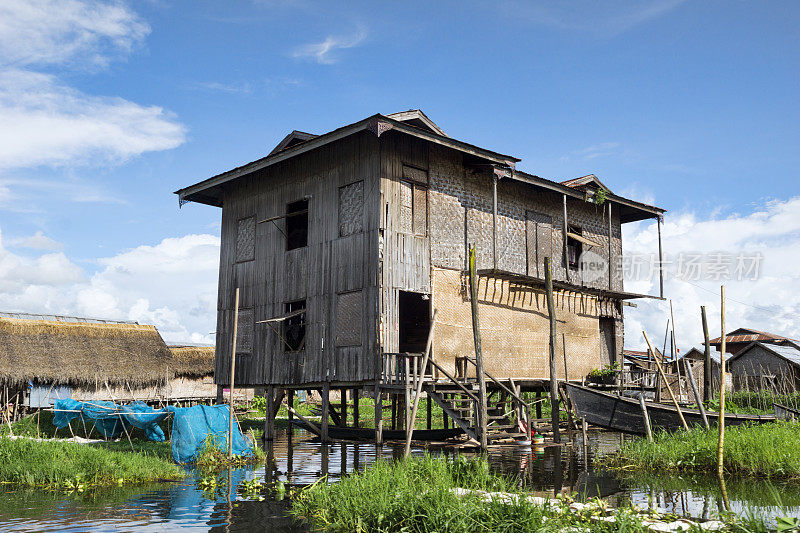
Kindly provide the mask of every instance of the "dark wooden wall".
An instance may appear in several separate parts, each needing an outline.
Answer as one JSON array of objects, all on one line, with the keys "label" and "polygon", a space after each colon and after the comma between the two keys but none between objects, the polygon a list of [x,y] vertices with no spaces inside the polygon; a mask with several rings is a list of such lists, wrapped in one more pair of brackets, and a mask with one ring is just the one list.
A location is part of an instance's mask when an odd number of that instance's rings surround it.
[{"label": "dark wooden wall", "polygon": [[[351,382],[373,380],[376,374],[377,346],[378,193],[379,155],[378,139],[373,133],[363,132],[262,170],[232,183],[224,194],[222,222],[215,379],[221,385],[229,382],[235,288],[240,287],[240,330],[237,343],[236,385],[247,386],[317,383],[327,379],[332,382]],[[252,259],[241,248],[247,247],[247,218],[254,217],[256,221],[285,214],[286,203],[309,198],[309,223],[308,246],[286,251],[285,219],[255,225]],[[306,342],[303,351],[287,353],[281,340],[267,325],[255,322],[284,314],[285,302],[306,299]],[[363,231],[340,237],[339,210],[340,188],[363,180]],[[340,314],[351,319],[360,315],[359,325],[339,323]]]}]

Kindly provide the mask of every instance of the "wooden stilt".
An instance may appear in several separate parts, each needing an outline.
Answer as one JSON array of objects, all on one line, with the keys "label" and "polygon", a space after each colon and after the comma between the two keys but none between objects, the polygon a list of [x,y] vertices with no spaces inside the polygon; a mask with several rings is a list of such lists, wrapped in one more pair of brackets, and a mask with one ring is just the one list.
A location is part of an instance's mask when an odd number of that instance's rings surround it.
[{"label": "wooden stilt", "polygon": [[347,427],[348,416],[347,393],[347,389],[343,387],[340,391],[340,412],[341,410],[340,425],[342,427]]},{"label": "wooden stilt", "polygon": [[536,418],[539,420],[543,419],[542,418],[542,406],[541,402],[542,392],[538,389],[535,394],[536,394]]},{"label": "wooden stilt", "polygon": [[[442,414],[443,420],[443,429],[449,429],[449,417],[445,411],[443,410]],[[442,395],[444,402],[448,402],[448,396],[445,392]]]},{"label": "wooden stilt", "polygon": [[275,387],[271,385],[266,387],[265,395],[266,397],[266,404],[265,421],[263,437],[265,441],[270,441],[274,439],[275,425]]},{"label": "wooden stilt", "polygon": [[391,427],[392,431],[397,429],[397,422],[398,422],[397,418],[398,408],[397,410],[398,395],[393,393],[391,395]]},{"label": "wooden stilt", "polygon": [[432,429],[432,401],[429,395],[426,399],[426,427],[428,430]]},{"label": "wooden stilt", "polygon": [[360,425],[359,401],[360,389],[356,388],[352,388],[353,408],[353,426],[358,429]]},{"label": "wooden stilt", "polygon": [[321,433],[320,438],[323,443],[327,443],[329,439],[328,438],[329,412],[330,403],[329,392],[330,392],[329,383],[327,380],[323,382],[323,387],[321,391],[322,406],[321,421]]},{"label": "wooden stilt", "polygon": [[232,341],[232,348],[230,360],[230,380],[229,385],[230,389],[229,408],[229,420],[228,445],[228,456],[232,457],[233,424],[234,412],[234,392],[235,370],[236,345],[237,339],[239,300],[239,288],[237,287],[235,291],[234,318]]},{"label": "wooden stilt", "polygon": [[549,356],[550,382],[551,419],[553,434],[553,443],[560,443],[559,416],[559,405],[557,375],[556,362],[556,345],[557,339],[555,307],[553,295],[552,272],[550,257],[545,257],[544,262],[546,291],[550,329]]},{"label": "wooden stilt", "polygon": [[383,422],[383,406],[382,393],[380,389],[380,383],[376,381],[375,388],[374,406],[375,414],[374,412],[375,422],[375,440],[377,445],[382,445],[383,439],[382,440]]},{"label": "wooden stilt", "polygon": [[294,414],[293,412],[295,392],[293,389],[288,389],[286,393],[287,407],[292,407],[292,409],[287,409],[287,419],[288,424],[287,431],[290,436],[293,432],[293,426]]},{"label": "wooden stilt", "polygon": [[488,444],[488,422],[487,407],[486,384],[484,371],[481,336],[478,309],[478,291],[476,273],[476,256],[475,245],[469,247],[469,267],[470,295],[472,318],[472,324],[475,353],[476,371],[479,389],[479,404],[477,407],[477,418],[481,449],[486,451]]}]

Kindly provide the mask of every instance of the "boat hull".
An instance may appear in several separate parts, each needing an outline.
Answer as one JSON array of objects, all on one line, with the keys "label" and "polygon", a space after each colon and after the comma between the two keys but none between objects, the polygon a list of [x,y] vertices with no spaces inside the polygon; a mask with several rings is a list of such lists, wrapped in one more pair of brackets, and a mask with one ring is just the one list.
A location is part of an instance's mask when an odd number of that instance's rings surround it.
[{"label": "boat hull", "polygon": [[[641,435],[646,434],[644,419],[638,399],[627,398],[582,386],[567,383],[567,391],[574,408],[579,417],[585,419],[589,424],[620,432]],[[653,431],[673,431],[684,428],[675,407],[647,402],[647,410]],[[751,415],[725,414],[725,426],[733,426],[748,423],[759,423],[776,421],[775,415]],[[690,409],[682,409],[683,416],[690,427],[703,425],[702,417],[699,411]],[[718,413],[708,411],[707,415],[710,425],[717,425]]]}]

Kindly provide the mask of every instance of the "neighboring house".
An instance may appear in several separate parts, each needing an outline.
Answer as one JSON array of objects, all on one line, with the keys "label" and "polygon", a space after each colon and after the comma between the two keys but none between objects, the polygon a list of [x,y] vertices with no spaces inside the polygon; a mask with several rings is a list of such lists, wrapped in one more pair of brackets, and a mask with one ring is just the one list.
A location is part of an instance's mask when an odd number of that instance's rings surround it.
[{"label": "neighboring house", "polygon": [[501,381],[512,379],[531,391],[549,378],[548,350],[549,326],[544,287],[544,257],[552,259],[558,329],[558,355],[566,351],[569,379],[581,379],[592,369],[614,361],[621,362],[623,301],[644,296],[625,292],[620,271],[622,256],[621,225],[639,220],[660,218],[665,210],[615,195],[593,175],[561,183],[516,170],[519,159],[451,138],[418,109],[391,115],[375,115],[319,136],[293,131],[267,156],[178,191],[180,203],[191,201],[223,208],[215,373],[217,384],[229,384],[235,289],[241,290],[235,376],[237,386],[254,387],[387,389],[395,374],[396,354],[423,352],[434,308],[437,312],[432,351],[436,363],[458,378],[473,372],[465,359],[475,354],[466,274],[468,245],[476,245],[480,320],[485,370]]},{"label": "neighboring house", "polygon": [[56,397],[70,397],[78,399],[142,399],[158,397],[172,376],[170,351],[154,326],[125,322],[50,315],[34,315],[22,313],[0,313],[0,380],[3,384],[3,404],[13,403],[33,407],[50,406]]},{"label": "neighboring house", "polygon": [[168,347],[172,355],[172,367],[174,371],[174,376],[169,384],[170,398],[173,402],[194,402],[214,399],[218,395],[214,381],[214,356],[215,348],[211,345],[202,345],[170,344]]},{"label": "neighboring house", "polygon": [[[755,330],[748,328],[739,328],[726,334],[726,354],[735,354],[746,347],[753,342],[758,342],[779,345],[798,345],[799,341],[786,337],[766,332]],[[721,337],[717,337],[709,341],[710,345],[718,351],[721,351]]]},{"label": "neighboring house", "polygon": [[[748,389],[750,390],[763,389],[771,390],[777,394],[791,393],[800,390],[800,349],[793,343],[774,344],[766,342],[754,341],[739,350],[736,354],[726,357],[726,371],[732,376],[734,390]],[[717,375],[719,366],[719,354],[714,354],[715,364]]]}]

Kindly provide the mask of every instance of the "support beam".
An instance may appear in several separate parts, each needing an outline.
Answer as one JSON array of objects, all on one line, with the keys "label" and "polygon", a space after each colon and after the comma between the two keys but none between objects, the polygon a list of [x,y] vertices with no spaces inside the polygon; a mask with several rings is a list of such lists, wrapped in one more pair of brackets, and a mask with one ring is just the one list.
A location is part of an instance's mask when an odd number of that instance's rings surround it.
[{"label": "support beam", "polygon": [[563,233],[562,248],[563,258],[562,258],[565,271],[565,281],[569,282],[570,278],[568,256],[568,249],[567,245],[568,239],[568,226],[567,203],[567,197],[565,193],[563,196],[563,223],[562,227]]},{"label": "support beam", "polygon": [[487,411],[486,384],[484,370],[481,338],[478,307],[478,292],[475,260],[476,262],[476,253],[474,245],[470,246],[469,261],[470,298],[471,304],[473,336],[476,360],[476,371],[479,388],[479,404],[477,408],[477,418],[479,430],[480,446],[482,450],[486,450],[488,445],[487,424]]},{"label": "support beam", "polygon": [[492,240],[493,268],[496,270],[498,266],[497,237],[497,213],[498,209],[497,204],[497,189],[498,177],[496,173],[493,173],[492,205],[493,212],[492,225],[493,223]]},{"label": "support beam", "polygon": [[553,443],[560,443],[559,416],[559,403],[556,360],[556,346],[557,340],[556,317],[552,281],[552,269],[550,257],[545,257],[544,261],[544,265],[546,280],[546,294],[550,327],[549,346],[550,391],[551,409],[551,419],[553,434]]},{"label": "support beam", "polygon": [[360,408],[359,403],[360,389],[356,388],[352,388],[353,408],[353,427],[358,428],[360,425],[359,419],[360,415],[359,408]]},{"label": "support beam", "polygon": [[347,389],[343,387],[340,391],[340,427],[347,427],[348,416],[347,414],[348,410],[347,399]]},{"label": "support beam", "polygon": [[235,370],[236,345],[237,339],[239,300],[239,288],[237,287],[235,291],[234,318],[232,341],[232,348],[230,360],[230,376],[229,389],[230,393],[229,404],[229,418],[228,445],[228,456],[232,457],[233,424],[234,412],[234,392]]},{"label": "support beam", "polygon": [[607,207],[608,225],[608,289],[613,291],[613,266],[614,262],[613,257],[612,232],[613,228],[612,223],[612,215],[611,202],[607,200],[608,209]]},{"label": "support beam", "polygon": [[265,441],[271,441],[274,439],[275,427],[275,388],[272,384],[266,387],[265,396],[266,396],[265,419],[263,437]]},{"label": "support beam", "polygon": [[[288,420],[288,424],[287,431],[290,436],[293,432],[294,409],[288,409],[287,412]],[[294,407],[294,400],[295,392],[293,389],[288,389],[286,392],[287,407]]]},{"label": "support beam", "polygon": [[374,395],[374,406],[375,414],[374,412],[375,422],[375,441],[378,446],[382,445],[383,417],[383,408],[382,393],[380,389],[380,382],[376,380]]},{"label": "support beam", "polygon": [[320,437],[322,442],[325,443],[329,442],[328,433],[330,401],[329,394],[330,390],[328,381],[327,380],[323,382],[323,387],[321,391],[322,406],[321,421],[321,433]]}]

